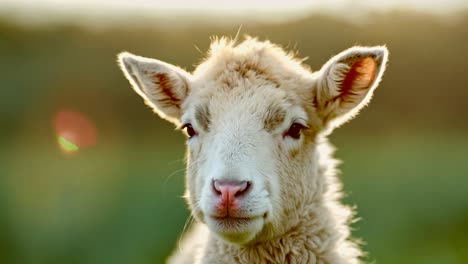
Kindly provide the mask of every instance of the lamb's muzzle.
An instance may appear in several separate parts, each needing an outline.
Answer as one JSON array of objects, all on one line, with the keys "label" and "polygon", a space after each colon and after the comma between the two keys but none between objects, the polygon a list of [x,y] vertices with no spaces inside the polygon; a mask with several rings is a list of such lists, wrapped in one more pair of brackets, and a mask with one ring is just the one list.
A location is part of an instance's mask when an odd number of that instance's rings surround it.
[{"label": "lamb's muzzle", "polygon": [[215,207],[214,212],[212,216],[220,218],[229,218],[227,217],[240,218],[244,217],[240,209],[240,205],[243,201],[238,197],[245,195],[249,188],[251,184],[246,181],[225,181],[213,180],[213,188],[215,195]]}]

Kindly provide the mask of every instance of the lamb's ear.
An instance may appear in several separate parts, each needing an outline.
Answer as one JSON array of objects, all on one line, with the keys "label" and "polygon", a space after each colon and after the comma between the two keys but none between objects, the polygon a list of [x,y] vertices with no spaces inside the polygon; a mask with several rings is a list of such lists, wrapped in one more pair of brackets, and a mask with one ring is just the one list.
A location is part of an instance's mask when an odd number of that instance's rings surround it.
[{"label": "lamb's ear", "polygon": [[118,55],[118,61],[124,74],[131,84],[136,93],[138,93],[153,110],[163,118],[172,122],[178,126],[181,115],[181,105],[189,91],[191,75],[185,71],[173,65],[157,60],[138,56],[125,52]]},{"label": "lamb's ear", "polygon": [[378,85],[385,70],[388,56],[388,51],[386,47],[380,46],[374,47],[354,47],[344,51],[330,59],[322,68],[318,74],[318,83],[316,93],[314,99],[319,116],[323,121],[326,126],[336,127],[349,120],[356,115],[361,108],[367,104],[372,96],[374,90]]}]

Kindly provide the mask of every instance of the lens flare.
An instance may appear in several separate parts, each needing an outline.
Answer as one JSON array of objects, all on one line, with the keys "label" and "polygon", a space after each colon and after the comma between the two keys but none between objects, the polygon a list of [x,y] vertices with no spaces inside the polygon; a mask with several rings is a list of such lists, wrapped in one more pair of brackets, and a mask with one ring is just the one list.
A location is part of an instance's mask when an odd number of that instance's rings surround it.
[{"label": "lens flare", "polygon": [[79,150],[87,148],[95,145],[96,141],[96,129],[93,123],[87,118],[82,114],[77,112],[66,110],[61,110],[55,115],[54,122],[54,127],[59,148],[65,153],[74,153]]},{"label": "lens flare", "polygon": [[79,147],[66,139],[62,136],[59,136],[58,139],[59,146],[64,150],[68,152],[73,152],[78,150],[79,148]]}]

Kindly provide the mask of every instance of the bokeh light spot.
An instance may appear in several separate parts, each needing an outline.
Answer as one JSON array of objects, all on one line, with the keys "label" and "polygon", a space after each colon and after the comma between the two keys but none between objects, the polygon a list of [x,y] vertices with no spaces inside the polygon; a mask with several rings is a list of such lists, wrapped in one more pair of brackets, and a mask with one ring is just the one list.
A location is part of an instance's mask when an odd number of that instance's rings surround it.
[{"label": "bokeh light spot", "polygon": [[58,142],[61,148],[66,151],[69,152],[74,152],[78,150],[79,148],[78,146],[73,143],[74,142],[69,141],[62,136],[59,136],[58,138]]},{"label": "bokeh light spot", "polygon": [[63,152],[68,153],[73,153],[79,150],[90,147],[96,144],[96,129],[93,123],[87,118],[83,114],[73,111],[65,110],[61,110],[55,115],[54,120],[54,126],[58,145]]}]

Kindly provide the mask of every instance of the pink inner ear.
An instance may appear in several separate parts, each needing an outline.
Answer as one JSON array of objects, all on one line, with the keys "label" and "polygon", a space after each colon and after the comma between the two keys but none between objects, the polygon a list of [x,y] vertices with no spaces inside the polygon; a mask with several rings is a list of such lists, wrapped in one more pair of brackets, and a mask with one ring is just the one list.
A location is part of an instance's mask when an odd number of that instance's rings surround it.
[{"label": "pink inner ear", "polygon": [[159,99],[157,99],[160,103],[164,103],[168,105],[169,106],[174,106],[178,108],[180,107],[180,103],[181,99],[179,99],[173,91],[174,89],[171,83],[170,77],[165,74],[157,73],[152,76],[153,78],[153,83],[160,88],[161,95]]},{"label": "pink inner ear", "polygon": [[376,76],[375,75],[377,68],[377,64],[373,57],[369,57],[359,59],[352,64],[343,81],[341,85],[341,97],[345,97],[348,95],[357,93],[361,90],[368,89],[372,84]]}]

